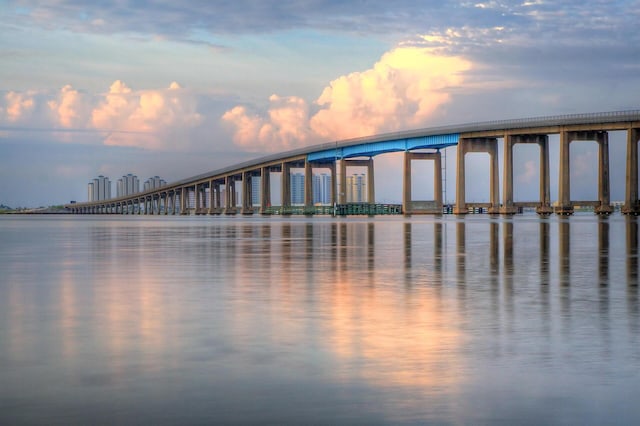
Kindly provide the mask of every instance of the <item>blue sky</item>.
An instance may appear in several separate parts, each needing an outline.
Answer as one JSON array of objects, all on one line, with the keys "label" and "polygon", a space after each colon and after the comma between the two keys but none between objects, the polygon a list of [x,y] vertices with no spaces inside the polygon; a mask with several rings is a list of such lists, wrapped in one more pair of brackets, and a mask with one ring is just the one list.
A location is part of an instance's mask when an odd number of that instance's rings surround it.
[{"label": "blue sky", "polygon": [[[615,110],[638,109],[640,88],[640,1],[489,1],[485,2],[399,1],[182,1],[0,1],[0,204],[36,206],[86,199],[86,182],[102,173],[116,179],[131,172],[143,179],[158,174],[170,182],[272,152],[336,139],[435,125],[531,116]],[[572,144],[572,198],[595,198],[596,144]],[[400,200],[400,156],[377,157],[377,197],[383,201]],[[516,150],[516,197],[535,199],[537,184],[535,151]],[[623,198],[624,134],[612,134],[611,138],[612,198]],[[487,160],[480,155],[469,160],[469,200],[488,197]],[[448,151],[448,198],[453,195],[455,149]],[[558,187],[552,177],[552,192]]]}]

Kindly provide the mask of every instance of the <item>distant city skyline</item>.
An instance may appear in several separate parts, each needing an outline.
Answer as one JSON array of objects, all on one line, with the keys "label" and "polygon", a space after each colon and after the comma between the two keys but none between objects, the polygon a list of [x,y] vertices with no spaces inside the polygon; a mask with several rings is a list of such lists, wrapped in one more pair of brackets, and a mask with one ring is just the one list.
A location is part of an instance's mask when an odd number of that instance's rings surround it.
[{"label": "distant city skyline", "polygon": [[[88,183],[87,201],[97,201],[126,196],[140,192],[140,185],[138,176],[131,173],[123,176],[116,181],[116,196],[112,198],[112,183],[109,177],[100,175]],[[159,188],[168,184],[165,180],[156,175],[147,179],[143,184],[143,191],[146,191]]]}]

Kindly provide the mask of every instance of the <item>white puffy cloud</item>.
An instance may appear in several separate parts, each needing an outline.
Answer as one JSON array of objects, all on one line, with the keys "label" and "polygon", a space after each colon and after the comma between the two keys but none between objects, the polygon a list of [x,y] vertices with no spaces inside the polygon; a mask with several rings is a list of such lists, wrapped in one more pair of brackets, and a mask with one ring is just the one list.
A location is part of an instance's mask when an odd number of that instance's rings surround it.
[{"label": "white puffy cloud", "polygon": [[[190,132],[202,124],[204,117],[198,110],[195,94],[181,87],[178,83],[174,82],[166,89],[154,89],[135,91],[120,80],[116,80],[110,87],[108,93],[92,94],[82,92],[67,84],[57,92],[7,92],[0,101],[0,121],[9,127],[28,122],[30,126],[53,130],[51,141],[70,142],[74,140],[70,133],[63,130],[92,132],[97,136],[102,135],[101,142],[106,145],[134,146],[151,149],[167,149],[191,143]],[[82,137],[83,142],[87,142],[87,137]]]},{"label": "white puffy cloud", "polygon": [[14,123],[24,119],[30,115],[34,108],[35,104],[34,98],[31,93],[23,93],[11,91],[5,95],[5,104],[3,109],[2,107],[4,118],[10,122]]},{"label": "white puffy cloud", "polygon": [[246,108],[242,106],[237,106],[226,112],[221,119],[225,122],[230,123],[235,127],[234,142],[248,151],[265,150],[276,151],[291,148],[302,145],[314,137],[309,128],[309,111],[307,103],[302,99],[294,96],[288,97],[281,97],[273,95],[269,98],[270,104],[267,118],[249,114]]},{"label": "white puffy cloud", "polygon": [[450,99],[450,89],[461,84],[463,80],[463,73],[472,66],[463,58],[436,54],[432,48],[417,46],[402,46],[384,54],[372,68],[362,72],[355,72],[335,79],[326,87],[316,101],[317,112],[309,118],[309,106],[304,100],[296,97],[281,97],[273,95],[270,100],[270,106],[266,116],[250,114],[245,107],[238,106],[229,110],[223,115],[222,120],[233,125],[235,131],[234,142],[248,150],[277,150],[306,145],[312,142],[358,137],[410,127],[425,125],[436,110]]},{"label": "white puffy cloud", "polygon": [[53,113],[58,124],[63,127],[68,128],[74,128],[86,126],[89,113],[88,112],[90,104],[84,95],[70,85],[65,85],[60,91],[58,98],[47,102],[47,104]]},{"label": "white puffy cloud", "polygon": [[203,117],[198,113],[195,98],[184,92],[177,82],[173,82],[168,89],[158,90],[149,90],[134,92],[124,83],[118,80],[112,84],[104,99],[92,112],[92,123],[95,128],[118,130],[109,134],[105,140],[105,144],[110,145],[133,146],[155,149],[174,147],[177,142],[173,137],[177,131],[192,128],[200,124]]}]

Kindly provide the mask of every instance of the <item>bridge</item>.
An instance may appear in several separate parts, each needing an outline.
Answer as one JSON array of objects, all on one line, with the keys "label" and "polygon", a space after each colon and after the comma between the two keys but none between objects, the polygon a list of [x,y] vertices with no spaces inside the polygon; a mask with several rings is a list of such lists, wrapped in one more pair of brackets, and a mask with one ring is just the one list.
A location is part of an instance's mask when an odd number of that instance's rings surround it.
[{"label": "bridge", "polygon": [[[313,168],[330,169],[331,179],[330,201],[332,206],[346,206],[346,175],[349,167],[364,167],[367,171],[367,204],[375,205],[374,156],[392,152],[404,152],[402,212],[406,214],[430,213],[439,215],[443,210],[441,149],[457,145],[456,198],[453,214],[465,214],[475,208],[485,208],[490,214],[514,214],[522,207],[532,207],[541,215],[555,213],[563,215],[573,214],[574,207],[591,206],[597,214],[613,213],[610,198],[608,131],[627,131],[625,198],[621,213],[638,215],[640,211],[638,196],[638,142],[640,138],[640,110],[634,110],[518,119],[463,124],[397,132],[326,143],[271,155],[226,167],[178,181],[159,188],[123,197],[98,201],[67,204],[66,209],[75,214],[245,214],[271,214],[274,210],[271,201],[271,173],[280,173],[281,187],[279,212],[292,212],[291,197],[291,169],[304,169],[304,206],[296,211],[307,214],[319,212],[329,213],[331,209],[316,210],[313,205]],[[577,141],[595,141],[598,145],[598,199],[586,201],[570,200],[570,145]],[[521,143],[538,145],[540,165],[539,199],[526,202],[515,202],[513,195],[513,147]],[[472,152],[484,152],[490,155],[490,201],[486,203],[467,203],[465,192],[465,155]],[[416,201],[412,200],[411,165],[416,160],[434,161],[434,200]],[[560,146],[558,202],[552,206],[550,198],[549,135],[559,134]],[[502,203],[499,198],[499,177],[498,138],[503,142],[503,175]],[[252,180],[260,177],[259,193],[260,205],[256,210],[252,202]],[[241,185],[242,200],[236,200],[236,185]]]}]

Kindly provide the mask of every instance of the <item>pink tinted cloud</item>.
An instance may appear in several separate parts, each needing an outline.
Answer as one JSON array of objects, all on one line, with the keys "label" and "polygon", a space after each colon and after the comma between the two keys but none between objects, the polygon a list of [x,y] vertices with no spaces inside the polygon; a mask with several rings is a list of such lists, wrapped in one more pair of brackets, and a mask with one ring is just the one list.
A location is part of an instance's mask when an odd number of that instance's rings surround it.
[{"label": "pink tinted cloud", "polygon": [[222,121],[232,126],[234,133],[234,143],[248,150],[277,150],[306,145],[312,142],[342,139],[424,125],[436,110],[450,99],[449,89],[463,83],[463,73],[472,67],[470,63],[463,58],[439,55],[431,49],[417,46],[404,46],[386,53],[372,68],[362,72],[355,72],[335,79],[325,88],[315,103],[320,108],[314,115],[309,117],[309,107],[304,100],[296,97],[283,98],[273,95],[270,100],[270,106],[266,116],[249,113],[246,107],[239,106],[231,109],[223,115]]}]

